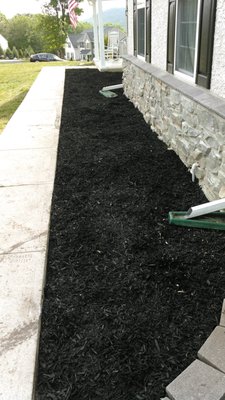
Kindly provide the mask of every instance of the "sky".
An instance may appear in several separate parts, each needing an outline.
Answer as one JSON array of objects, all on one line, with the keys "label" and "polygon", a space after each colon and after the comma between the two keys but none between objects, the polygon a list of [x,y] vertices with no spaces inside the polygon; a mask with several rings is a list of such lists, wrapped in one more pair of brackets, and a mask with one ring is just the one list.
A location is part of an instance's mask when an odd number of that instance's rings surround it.
[{"label": "sky", "polygon": [[[0,12],[4,14],[8,18],[12,18],[15,14],[34,13],[41,13],[41,6],[48,0],[0,0]],[[114,8],[121,8],[125,7],[125,0],[108,0],[102,2],[103,6],[103,10]],[[83,8],[84,12],[81,17],[79,17],[80,20],[84,20],[89,19],[92,15],[92,7],[88,4],[87,0],[83,0],[81,4],[81,8]]]}]

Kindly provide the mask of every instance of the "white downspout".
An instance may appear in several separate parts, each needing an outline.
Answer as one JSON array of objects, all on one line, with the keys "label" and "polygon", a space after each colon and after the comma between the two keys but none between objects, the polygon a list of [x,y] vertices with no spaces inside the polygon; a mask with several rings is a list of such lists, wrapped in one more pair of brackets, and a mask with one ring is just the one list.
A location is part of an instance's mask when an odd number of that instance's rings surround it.
[{"label": "white downspout", "polygon": [[187,219],[192,218],[210,213],[224,209],[225,209],[225,199],[223,198],[224,199],[217,200],[200,205],[189,208],[185,217]]},{"label": "white downspout", "polygon": [[121,89],[123,88],[123,84],[115,84],[117,85],[107,86],[103,87],[102,90],[103,91],[108,91],[112,90]]},{"label": "white downspout", "polygon": [[102,0],[97,0],[98,4],[98,21],[99,33],[98,31],[99,37],[99,42],[100,60],[100,69],[104,67],[105,67],[105,61],[104,44],[104,32],[103,23],[102,6]]},{"label": "white downspout", "polygon": [[190,169],[190,173],[192,174],[192,182],[196,181],[195,180],[195,172],[198,167],[199,167],[199,164],[200,163],[196,162],[193,164],[192,165]]}]

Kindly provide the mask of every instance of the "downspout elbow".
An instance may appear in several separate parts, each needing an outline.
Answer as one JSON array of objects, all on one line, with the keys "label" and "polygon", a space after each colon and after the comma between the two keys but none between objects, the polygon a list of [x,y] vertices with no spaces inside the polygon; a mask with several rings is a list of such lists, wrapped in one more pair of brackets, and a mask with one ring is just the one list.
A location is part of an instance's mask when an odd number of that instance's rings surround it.
[{"label": "downspout elbow", "polygon": [[195,173],[196,169],[200,166],[198,162],[194,162],[196,163],[193,163],[190,169],[190,172],[192,176],[192,182],[196,181],[195,180]]}]

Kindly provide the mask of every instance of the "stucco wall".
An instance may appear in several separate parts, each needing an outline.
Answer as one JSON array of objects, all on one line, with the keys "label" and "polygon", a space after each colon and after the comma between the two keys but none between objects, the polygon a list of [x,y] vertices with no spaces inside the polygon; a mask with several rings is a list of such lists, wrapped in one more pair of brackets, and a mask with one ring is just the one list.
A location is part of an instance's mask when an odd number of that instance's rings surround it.
[{"label": "stucco wall", "polygon": [[151,62],[156,66],[164,70],[166,70],[167,46],[167,30],[168,8],[168,2],[164,0],[152,0],[152,47]]},{"label": "stucco wall", "polygon": [[[217,9],[215,31],[212,72],[211,87],[210,92],[225,99],[225,0],[217,0]],[[162,0],[152,0],[152,32],[151,55],[151,63],[165,71],[166,69],[167,41],[167,29],[168,7],[168,1]],[[128,0],[128,54],[133,55],[133,0]]]},{"label": "stucco wall", "polygon": [[211,91],[215,94],[225,98],[225,0],[217,0],[217,9],[216,22],[215,31],[214,44],[213,63],[212,70]]}]

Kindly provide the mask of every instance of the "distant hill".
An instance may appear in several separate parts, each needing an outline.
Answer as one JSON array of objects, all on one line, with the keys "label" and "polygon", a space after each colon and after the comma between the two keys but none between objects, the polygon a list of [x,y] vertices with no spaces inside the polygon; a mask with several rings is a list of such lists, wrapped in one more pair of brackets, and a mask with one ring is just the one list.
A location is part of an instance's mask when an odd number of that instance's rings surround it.
[{"label": "distant hill", "polygon": [[[121,25],[125,30],[126,28],[126,22],[125,9],[123,8],[113,8],[111,9],[110,9],[103,11],[103,23],[106,24],[106,23],[117,24]],[[86,21],[89,22],[93,24],[93,22],[92,18]]]},{"label": "distant hill", "polygon": [[103,21],[104,25],[106,23],[119,24],[125,28],[126,26],[125,8],[113,8],[103,12]]}]

